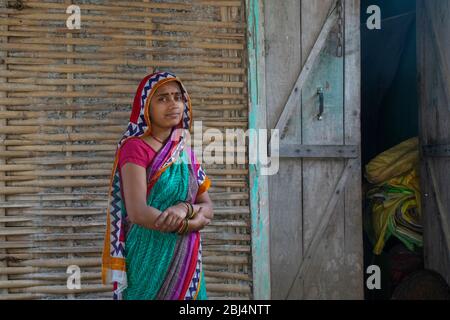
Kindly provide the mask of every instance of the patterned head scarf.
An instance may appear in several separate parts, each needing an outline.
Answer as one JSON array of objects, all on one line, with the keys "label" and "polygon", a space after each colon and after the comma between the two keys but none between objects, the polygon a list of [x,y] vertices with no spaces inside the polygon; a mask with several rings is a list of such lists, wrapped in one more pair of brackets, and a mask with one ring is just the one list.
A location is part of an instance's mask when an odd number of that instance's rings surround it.
[{"label": "patterned head scarf", "polygon": [[[151,123],[149,113],[149,105],[152,97],[160,86],[171,81],[175,81],[179,83],[182,92],[184,104],[184,109],[182,119],[174,129],[187,129],[185,130],[172,130],[170,141],[171,141],[170,150],[159,168],[151,177],[148,182],[147,195],[164,170],[177,161],[178,157],[185,146],[186,132],[191,129],[192,115],[191,102],[188,94],[180,79],[173,74],[166,72],[158,72],[147,76],[140,82],[134,99],[131,116],[127,129],[120,140],[117,147],[114,164],[111,176],[108,196],[107,221],[105,238],[102,259],[102,280],[104,284],[113,283],[115,287],[114,290],[120,290],[120,287],[125,288],[127,284],[126,275],[124,250],[125,244],[125,234],[124,234],[126,219],[122,212],[122,206],[123,204],[120,183],[120,179],[118,167],[118,160],[121,147],[128,138],[148,136],[151,132]],[[204,189],[208,187],[210,182],[200,167],[197,178],[199,183]]]}]

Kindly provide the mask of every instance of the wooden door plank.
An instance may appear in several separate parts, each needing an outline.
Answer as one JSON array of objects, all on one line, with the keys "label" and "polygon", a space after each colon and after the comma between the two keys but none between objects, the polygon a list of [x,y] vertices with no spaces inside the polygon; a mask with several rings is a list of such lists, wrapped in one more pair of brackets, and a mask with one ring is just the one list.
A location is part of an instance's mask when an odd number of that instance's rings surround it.
[{"label": "wooden door plank", "polygon": [[[301,143],[305,145],[344,145],[343,128],[344,124],[343,117],[343,58],[337,56],[338,38],[338,25],[336,22],[302,91],[301,106],[302,138]],[[315,231],[326,209],[326,200],[332,194],[339,175],[345,166],[345,161],[338,159],[307,159],[302,159],[303,195],[303,251],[309,246]],[[335,246],[336,243],[344,244],[344,202],[340,200],[336,204],[336,211],[341,213],[334,218],[334,226],[326,232],[327,244],[319,246],[317,258],[312,261],[313,269],[318,271],[305,274],[302,299],[326,299],[335,298],[341,290],[341,281],[336,281],[336,276],[346,272],[342,259],[341,246]],[[305,58],[321,29],[323,23],[326,19],[328,9],[334,1],[302,1],[302,53]],[[324,88],[325,111],[323,115],[323,120],[318,121],[317,116],[319,109],[317,91],[319,86]]]},{"label": "wooden door plank", "polygon": [[294,110],[300,94],[303,87],[311,72],[314,65],[322,50],[323,49],[330,32],[337,21],[337,14],[335,9],[331,9],[336,5],[337,0],[336,0],[331,4],[329,12],[331,12],[322,28],[320,33],[303,66],[292,89],[287,101],[274,129],[280,130],[280,139],[283,139],[286,133],[286,126],[291,117]]},{"label": "wooden door plank", "polygon": [[[364,276],[363,253],[362,190],[361,159],[361,151],[359,147],[358,152],[358,160],[354,166],[344,192],[344,205],[345,209],[344,228],[344,262],[346,267],[345,271],[342,275],[343,281],[350,290],[342,289],[340,299],[364,299]],[[361,105],[361,61],[360,38],[360,0],[345,0],[344,5],[345,32],[344,37],[345,41],[344,52],[344,145],[361,145],[360,111]]]},{"label": "wooden door plank", "polygon": [[448,29],[444,37],[440,36],[439,29],[437,25],[438,17],[436,13],[436,7],[434,10],[432,9],[433,1],[424,1],[424,16],[429,27],[430,32],[429,35],[431,37],[438,60],[437,62],[440,67],[438,70],[444,84],[443,89],[445,93],[447,103],[450,103],[450,69],[448,64],[448,60],[450,57],[450,53],[445,54],[444,50],[445,50],[444,46],[447,45],[447,50],[448,48],[449,42],[444,40],[448,40]]},{"label": "wooden door plank", "polygon": [[317,254],[317,249],[324,236],[325,231],[331,221],[331,217],[336,208],[336,205],[340,197],[342,196],[349,173],[357,160],[348,160],[346,165],[341,174],[330,197],[327,202],[326,208],[319,223],[313,233],[313,237],[309,245],[304,254],[304,258],[297,271],[290,287],[288,290],[286,298],[290,298],[292,290],[295,287],[301,285],[301,281],[307,276],[313,256]]},{"label": "wooden door plank", "polygon": [[[450,220],[449,212],[442,209],[450,205],[450,189],[448,188],[450,159],[444,158],[428,158],[425,146],[441,145],[450,144],[450,108],[448,108],[448,88],[450,84],[447,76],[443,76],[442,71],[448,72],[442,64],[442,56],[447,62],[450,56],[450,42],[446,33],[450,28],[450,0],[418,0],[417,5],[417,55],[419,87],[419,130],[421,157],[421,185],[424,234],[424,249],[425,267],[439,272],[450,283],[450,253],[448,249],[448,241],[443,229],[450,226],[442,224],[438,212],[443,213]],[[427,165],[427,161],[433,161],[435,174],[433,179]],[[433,192],[433,183],[435,189],[440,191],[438,203],[435,198],[430,196]],[[439,45],[434,42],[438,41]]]},{"label": "wooden door plank", "polygon": [[[297,159],[279,159],[279,173],[269,178],[270,236],[271,270],[273,269],[271,279],[272,299],[283,299],[290,279],[286,276],[294,273],[302,259],[302,200],[301,196],[302,190],[301,162]],[[266,22],[265,26],[266,44],[266,92],[268,127],[274,129],[277,119],[276,115],[281,114],[283,105],[289,95],[292,85],[296,81],[302,64],[301,55],[300,1],[290,1],[268,0],[264,2]],[[289,129],[289,134],[284,141],[295,143],[301,139],[301,121],[293,121]],[[295,108],[292,119],[300,119],[300,113],[299,108]]]},{"label": "wooden door plank", "polygon": [[434,200],[436,204],[438,209],[436,213],[439,219],[439,223],[442,229],[445,241],[445,244],[448,252],[450,252],[450,227],[447,215],[448,211],[441,199],[441,194],[436,175],[435,170],[432,159],[425,159],[426,164],[428,171],[429,176],[431,179],[431,184],[434,196]]}]

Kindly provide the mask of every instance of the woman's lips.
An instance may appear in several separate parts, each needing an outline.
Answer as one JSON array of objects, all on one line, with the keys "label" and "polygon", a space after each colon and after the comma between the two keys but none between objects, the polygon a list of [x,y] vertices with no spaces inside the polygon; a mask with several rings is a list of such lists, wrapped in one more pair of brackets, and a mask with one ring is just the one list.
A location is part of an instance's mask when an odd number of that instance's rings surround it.
[{"label": "woman's lips", "polygon": [[165,116],[167,117],[174,118],[178,118],[180,114],[176,113],[178,114],[169,114]]}]

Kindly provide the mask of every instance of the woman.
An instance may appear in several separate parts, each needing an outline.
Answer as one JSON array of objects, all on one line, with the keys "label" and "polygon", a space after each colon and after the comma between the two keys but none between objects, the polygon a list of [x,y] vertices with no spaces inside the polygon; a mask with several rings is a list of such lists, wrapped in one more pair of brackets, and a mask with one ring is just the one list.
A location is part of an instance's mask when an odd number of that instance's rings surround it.
[{"label": "woman", "polygon": [[188,94],[180,80],[174,74],[159,72],[143,78],[135,95],[130,121],[127,130],[118,145],[110,185],[106,232],[102,260],[102,280],[104,284],[110,283],[114,284],[114,299],[207,299],[202,262],[202,248],[199,230],[208,225],[213,217],[212,203],[207,191],[210,185],[210,181],[201,167],[197,162],[194,154],[185,144],[192,120],[191,102]]}]

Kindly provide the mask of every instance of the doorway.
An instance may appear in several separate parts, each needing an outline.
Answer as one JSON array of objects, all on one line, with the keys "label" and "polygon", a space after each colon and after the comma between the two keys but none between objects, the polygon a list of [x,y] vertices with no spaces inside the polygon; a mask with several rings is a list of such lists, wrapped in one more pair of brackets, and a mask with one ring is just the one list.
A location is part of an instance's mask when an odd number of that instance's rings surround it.
[{"label": "doorway", "polygon": [[[371,265],[380,266],[381,278],[380,288],[370,289],[365,284],[365,298],[369,300],[390,299],[399,283],[407,276],[413,272],[423,268],[423,253],[420,246],[405,246],[405,242],[392,234],[385,242],[381,252],[374,253],[376,238],[373,233],[373,201],[368,199],[369,190],[373,190],[373,186],[365,176],[365,167],[370,161],[383,152],[411,138],[418,136],[419,126],[416,55],[416,0],[361,0],[361,142],[363,185],[364,262],[365,270]],[[369,15],[366,10],[372,5],[380,7],[381,17],[381,29],[369,30],[366,24]],[[366,273],[365,279],[369,278]]]}]

